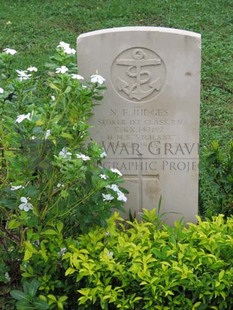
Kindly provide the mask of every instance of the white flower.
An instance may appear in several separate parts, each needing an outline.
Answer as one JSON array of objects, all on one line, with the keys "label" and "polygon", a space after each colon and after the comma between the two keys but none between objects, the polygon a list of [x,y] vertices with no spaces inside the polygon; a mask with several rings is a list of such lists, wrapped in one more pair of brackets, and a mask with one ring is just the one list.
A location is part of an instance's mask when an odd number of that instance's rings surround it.
[{"label": "white flower", "polygon": [[13,49],[9,48],[5,48],[3,51],[7,54],[13,55],[17,53],[17,51]]},{"label": "white flower", "polygon": [[118,201],[122,201],[126,202],[127,201],[127,197],[124,195],[125,194],[121,192],[119,188],[116,184],[111,184],[113,185],[108,185],[105,187],[113,190],[113,191],[117,193],[118,197],[117,199]]},{"label": "white flower", "polygon": [[65,66],[60,66],[62,67],[56,68],[56,73],[59,73],[63,74],[67,72],[68,70],[69,69]]},{"label": "white flower", "polygon": [[115,173],[116,173],[120,176],[122,176],[122,174],[119,170],[115,168],[111,168],[110,170]]},{"label": "white flower", "polygon": [[61,41],[57,47],[60,48],[65,49],[70,47],[70,44],[66,43],[62,41]]},{"label": "white flower", "polygon": [[16,123],[21,123],[23,120],[28,119],[30,122],[31,118],[31,113],[27,113],[29,114],[24,114],[17,116]]},{"label": "white flower", "polygon": [[102,192],[103,200],[104,201],[110,201],[114,199],[114,197],[110,194],[103,194]]},{"label": "white flower", "polygon": [[0,87],[0,94],[3,94],[4,93],[4,89]]},{"label": "white flower", "polygon": [[25,187],[21,185],[15,186],[12,185],[10,189],[10,190],[14,191],[20,189]]},{"label": "white flower", "polygon": [[93,83],[97,83],[101,85],[105,82],[105,80],[101,75],[95,74],[96,75],[91,75],[91,82]]},{"label": "white flower", "polygon": [[76,52],[76,50],[70,47],[70,44],[66,43],[62,41],[61,41],[57,47],[60,48],[62,48],[65,54],[75,54]]},{"label": "white flower", "polygon": [[62,256],[66,253],[67,249],[65,248],[61,248],[59,252],[58,251],[58,255]]},{"label": "white flower", "polygon": [[22,210],[26,211],[27,212],[30,210],[34,209],[33,208],[32,204],[27,201],[29,200],[25,197],[21,197],[20,200],[22,202],[19,206],[19,209]]},{"label": "white flower", "polygon": [[64,49],[64,53],[69,54],[70,54],[74,55],[76,52],[76,50],[72,48],[69,47],[69,48]]},{"label": "white flower", "polygon": [[124,195],[125,194],[120,191],[117,192],[118,196],[117,200],[120,201],[126,202],[127,201],[127,197]]},{"label": "white flower", "polygon": [[105,181],[108,177],[108,176],[104,174],[100,174],[100,178],[104,179]]},{"label": "white flower", "polygon": [[27,71],[32,72],[37,72],[38,70],[36,67],[32,66],[28,68],[27,67]]},{"label": "white flower", "polygon": [[63,158],[67,158],[70,159],[72,154],[71,152],[67,152],[67,150],[65,146],[59,153],[59,156]]},{"label": "white flower", "polygon": [[76,157],[83,160],[83,161],[87,161],[90,160],[90,157],[80,153],[81,154],[76,154]]},{"label": "white flower", "polygon": [[107,154],[105,151],[100,154],[100,158],[104,158],[108,155]]},{"label": "white flower", "polygon": [[116,192],[120,191],[117,185],[115,184],[111,184],[113,185],[108,185],[105,187],[111,189]]},{"label": "white flower", "polygon": [[57,186],[58,188],[62,187],[66,187],[65,186],[64,184],[58,183]]},{"label": "white flower", "polygon": [[51,132],[51,130],[47,130],[45,134],[45,140],[50,136]]},{"label": "white flower", "polygon": [[55,101],[56,100],[55,96],[52,95],[51,97],[52,101]]},{"label": "white flower", "polygon": [[21,81],[29,79],[31,76],[31,74],[27,74],[27,71],[25,70],[16,70],[16,71],[18,74],[19,80]]},{"label": "white flower", "polygon": [[84,79],[81,75],[77,74],[71,74],[71,76],[73,79],[84,80]]}]

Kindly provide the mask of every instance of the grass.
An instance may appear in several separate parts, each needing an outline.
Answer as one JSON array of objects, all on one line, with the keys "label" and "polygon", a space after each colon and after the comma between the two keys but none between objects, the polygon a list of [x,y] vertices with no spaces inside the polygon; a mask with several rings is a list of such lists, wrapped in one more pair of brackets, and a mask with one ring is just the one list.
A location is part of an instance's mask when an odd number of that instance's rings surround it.
[{"label": "grass", "polygon": [[[17,69],[24,69],[31,64],[41,68],[48,56],[53,54],[54,49],[61,40],[68,42],[75,46],[77,36],[82,33],[94,30],[122,26],[159,26],[177,28],[198,32],[202,34],[202,84],[201,107],[201,159],[203,148],[215,139],[220,140],[223,145],[227,144],[232,137],[233,125],[233,109],[232,105],[233,75],[233,34],[232,30],[233,24],[233,0],[166,0],[160,1],[154,0],[43,0],[0,0],[0,50],[6,47],[14,48],[19,52],[16,65]],[[201,180],[205,190],[209,186],[205,178],[205,165],[201,166]]]}]

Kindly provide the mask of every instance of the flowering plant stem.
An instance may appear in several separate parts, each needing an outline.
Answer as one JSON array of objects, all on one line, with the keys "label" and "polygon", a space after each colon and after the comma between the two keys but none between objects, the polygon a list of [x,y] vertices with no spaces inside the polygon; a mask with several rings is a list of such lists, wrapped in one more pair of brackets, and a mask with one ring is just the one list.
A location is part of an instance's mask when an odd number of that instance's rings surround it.
[{"label": "flowering plant stem", "polygon": [[81,199],[73,204],[73,205],[70,206],[69,210],[68,210],[62,214],[59,215],[59,218],[61,218],[68,215],[76,208],[81,204],[85,202],[87,200],[94,194],[97,192],[93,190],[91,192]]}]

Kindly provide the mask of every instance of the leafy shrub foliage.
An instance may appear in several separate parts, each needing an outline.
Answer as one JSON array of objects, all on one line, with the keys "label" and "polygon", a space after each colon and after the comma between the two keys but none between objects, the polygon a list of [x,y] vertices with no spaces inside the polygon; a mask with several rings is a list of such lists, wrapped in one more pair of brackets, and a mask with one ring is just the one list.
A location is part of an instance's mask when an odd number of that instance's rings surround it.
[{"label": "leafy shrub foliage", "polygon": [[68,264],[65,276],[73,278],[73,286],[74,292],[78,291],[78,301],[75,308],[82,309],[158,309],[164,310],[179,309],[232,309],[233,305],[233,218],[224,219],[222,215],[215,217],[211,220],[203,221],[199,218],[198,225],[190,223],[187,227],[177,222],[173,228],[163,224],[159,225],[154,211],[145,211],[143,223],[128,222],[129,228],[125,227],[121,218],[116,214],[109,220],[107,228],[99,228],[79,237],[77,241],[70,244],[62,259]]},{"label": "leafy shrub foliage", "polygon": [[223,215],[216,216],[211,220],[203,221],[198,217],[198,224],[190,224],[186,226],[180,223],[175,223],[174,227],[163,224],[156,215],[154,210],[150,211],[145,210],[143,216],[143,222],[133,221],[126,222],[116,213],[109,219],[107,227],[99,227],[75,238],[64,238],[65,227],[60,222],[41,233],[39,243],[26,240],[23,260],[21,266],[22,274],[27,289],[29,283],[36,280],[40,283],[37,295],[28,301],[20,300],[21,296],[28,296],[27,292],[13,291],[14,297],[18,297],[18,304],[24,306],[17,309],[26,309],[24,305],[47,305],[47,309],[106,309],[110,310],[121,309],[159,309],[163,310],[194,309],[212,309],[219,310],[224,309],[231,310],[233,305],[233,218],[229,217],[225,220]]},{"label": "leafy shrub foliage", "polygon": [[206,147],[205,154],[205,161],[207,169],[209,185],[211,186],[212,197],[209,198],[209,202],[205,204],[209,208],[203,211],[206,216],[210,216],[218,214],[223,214],[227,217],[228,216],[233,215],[233,142],[230,142],[228,147],[224,150],[217,141],[213,141],[208,149]]}]

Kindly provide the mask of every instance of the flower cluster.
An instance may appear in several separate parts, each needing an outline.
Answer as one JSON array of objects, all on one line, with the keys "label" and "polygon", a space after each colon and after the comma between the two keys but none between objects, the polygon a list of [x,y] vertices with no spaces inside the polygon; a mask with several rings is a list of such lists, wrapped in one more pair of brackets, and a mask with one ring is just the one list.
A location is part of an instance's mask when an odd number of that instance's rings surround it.
[{"label": "flower cluster", "polygon": [[17,51],[13,49],[9,48],[5,48],[4,50],[3,48],[3,51],[5,54],[14,55],[18,52]]},{"label": "flower cluster", "polygon": [[[119,188],[116,184],[111,184],[113,185],[107,185],[106,188],[109,189],[110,189],[117,194],[117,200],[120,201],[125,202],[127,201],[127,197],[124,194]],[[103,193],[104,200],[111,200],[113,199],[111,197],[115,198],[114,197],[110,195],[106,197],[106,194],[105,197]],[[109,198],[111,199],[106,199]]]},{"label": "flower cluster", "polygon": [[[31,73],[34,72],[36,72],[39,70],[36,67],[32,66],[30,67],[25,70],[16,70],[16,71],[18,75],[18,77],[20,81],[27,80],[33,75]],[[32,72],[30,73],[27,73],[30,72]]]},{"label": "flower cluster", "polygon": [[[65,159],[71,159],[72,153],[66,150],[68,149],[65,147],[59,152],[59,156]],[[88,156],[84,154],[80,153],[75,155],[77,159],[82,159],[84,161],[88,161],[92,159]]]},{"label": "flower cluster", "polygon": [[[91,75],[90,78],[91,83],[99,85],[101,85],[105,83],[105,79],[100,75],[98,74],[94,74],[96,75]],[[64,74],[68,72],[69,70],[67,66],[63,65],[61,67],[57,67],[55,71],[58,74]],[[71,74],[72,79],[76,79],[81,81],[84,80],[84,77],[78,74]]]},{"label": "flower cluster", "polygon": [[58,49],[62,49],[63,50],[65,54],[72,55],[76,53],[75,49],[71,48],[70,45],[71,44],[66,43],[62,41],[61,41],[57,47]]}]

